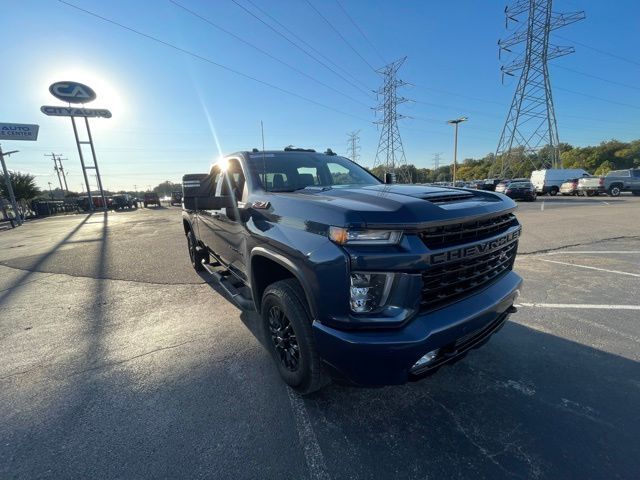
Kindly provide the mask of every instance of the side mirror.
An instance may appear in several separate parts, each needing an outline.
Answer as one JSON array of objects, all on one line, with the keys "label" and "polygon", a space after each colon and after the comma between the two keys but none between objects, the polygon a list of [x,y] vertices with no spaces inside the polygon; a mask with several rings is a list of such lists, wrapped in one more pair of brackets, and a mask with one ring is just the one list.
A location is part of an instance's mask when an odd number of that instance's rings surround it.
[{"label": "side mirror", "polygon": [[210,175],[208,174],[188,174],[183,176],[182,183],[183,198],[184,208],[188,210],[217,210],[228,207],[235,207],[234,202],[231,196],[215,196],[214,185]]},{"label": "side mirror", "polygon": [[384,183],[387,184],[395,184],[396,182],[396,177],[395,173],[394,173],[389,172],[385,173]]}]

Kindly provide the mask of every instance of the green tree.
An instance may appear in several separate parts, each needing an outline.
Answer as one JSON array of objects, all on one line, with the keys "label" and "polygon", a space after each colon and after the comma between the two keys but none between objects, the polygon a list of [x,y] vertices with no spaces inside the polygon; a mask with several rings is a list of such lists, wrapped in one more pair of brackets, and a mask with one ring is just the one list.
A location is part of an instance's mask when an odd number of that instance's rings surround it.
[{"label": "green tree", "polygon": [[[23,200],[28,202],[40,194],[40,190],[36,185],[34,176],[32,174],[10,171],[9,176],[16,199],[20,201]],[[9,194],[7,190],[4,175],[0,173],[0,193],[3,197],[8,198]]]}]

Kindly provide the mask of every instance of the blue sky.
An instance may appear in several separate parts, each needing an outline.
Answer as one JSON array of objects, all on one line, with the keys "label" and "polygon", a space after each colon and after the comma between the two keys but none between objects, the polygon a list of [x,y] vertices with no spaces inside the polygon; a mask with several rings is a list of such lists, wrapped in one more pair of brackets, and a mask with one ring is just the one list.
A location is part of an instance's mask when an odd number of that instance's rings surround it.
[{"label": "blue sky", "polygon": [[[76,5],[190,51],[208,59],[321,104],[327,108],[279,91],[152,41],[74,9],[55,0],[30,0],[23,2],[1,1],[2,85],[0,89],[0,122],[37,123],[42,127],[38,142],[3,142],[3,148],[21,151],[8,159],[10,169],[35,173],[41,187],[57,181],[48,152],[63,153],[71,189],[80,190],[81,171],[69,119],[41,115],[39,106],[60,104],[47,92],[50,82],[76,79],[94,88],[99,98],[88,106],[110,108],[114,118],[92,120],[94,139],[105,186],[110,189],[146,188],[167,179],[178,181],[183,173],[204,171],[222,153],[260,147],[260,120],[265,124],[266,148],[281,148],[289,144],[346,153],[348,132],[360,129],[362,164],[373,165],[378,139],[372,108],[377,102],[368,91],[378,88],[381,78],[369,67],[407,55],[399,77],[413,84],[401,93],[417,102],[403,105],[401,112],[416,118],[401,121],[400,127],[408,162],[432,168],[434,152],[441,152],[441,164],[452,162],[453,134],[445,120],[466,114],[470,119],[460,130],[459,158],[478,157],[495,150],[517,79],[501,82],[496,41],[508,35],[504,27],[503,2],[490,0],[432,1],[340,0],[344,7],[368,37],[375,49],[363,38],[333,0],[310,1],[343,34],[365,62],[302,0],[251,0],[339,67],[349,83],[313,60],[229,0],[175,0],[308,75],[298,73],[165,0],[131,1],[68,0]],[[557,0],[554,11],[586,10],[587,19],[562,29],[553,42],[577,47],[575,54],[553,61],[551,68],[560,139],[575,145],[593,144],[609,138],[628,140],[640,137],[640,44],[637,20],[640,16],[640,3],[632,0],[600,1]],[[262,16],[247,0],[236,1]]]}]

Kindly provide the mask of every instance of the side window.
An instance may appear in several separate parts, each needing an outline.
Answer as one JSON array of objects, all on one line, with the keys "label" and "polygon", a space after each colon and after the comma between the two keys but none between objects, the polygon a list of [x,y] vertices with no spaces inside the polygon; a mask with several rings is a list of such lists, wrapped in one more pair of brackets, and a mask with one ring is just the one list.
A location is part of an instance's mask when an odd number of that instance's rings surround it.
[{"label": "side window", "polygon": [[315,167],[297,167],[298,179],[298,188],[309,186],[318,185],[320,184],[318,173],[318,169]]},{"label": "side window", "polygon": [[634,169],[633,172],[633,176],[636,177],[640,177],[640,169]]},{"label": "side window", "polygon": [[332,184],[337,185],[345,185],[356,184],[360,183],[360,180],[352,175],[349,169],[342,165],[335,163],[328,163],[327,166],[332,180]]},{"label": "side window", "polygon": [[[265,179],[268,190],[277,190],[289,188],[291,187],[290,181],[286,173],[282,172],[278,172],[270,173],[272,172],[265,174]],[[262,175],[259,176],[262,178]]]}]

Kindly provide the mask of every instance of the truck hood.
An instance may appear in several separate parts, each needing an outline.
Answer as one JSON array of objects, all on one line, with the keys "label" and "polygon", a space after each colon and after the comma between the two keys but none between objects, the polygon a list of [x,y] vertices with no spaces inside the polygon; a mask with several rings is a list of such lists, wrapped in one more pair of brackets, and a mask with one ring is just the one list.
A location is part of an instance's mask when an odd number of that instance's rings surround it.
[{"label": "truck hood", "polygon": [[311,188],[291,193],[281,193],[269,195],[273,210],[278,216],[297,217],[327,225],[357,227],[419,229],[434,223],[444,223],[462,218],[467,219],[515,209],[517,205],[506,196],[487,191],[416,185],[381,185],[361,187],[334,188],[330,189]]}]

